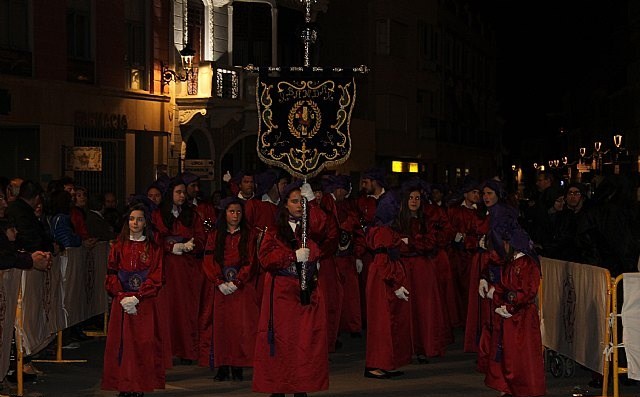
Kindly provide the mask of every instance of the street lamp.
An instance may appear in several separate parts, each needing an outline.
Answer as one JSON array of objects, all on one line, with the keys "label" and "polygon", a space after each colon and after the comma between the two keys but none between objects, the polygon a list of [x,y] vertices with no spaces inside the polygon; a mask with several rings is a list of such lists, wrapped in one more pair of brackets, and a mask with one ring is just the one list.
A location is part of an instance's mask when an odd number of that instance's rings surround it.
[{"label": "street lamp", "polygon": [[164,91],[164,85],[168,84],[172,81],[180,81],[184,82],[189,80],[193,78],[193,68],[192,70],[194,55],[195,57],[195,49],[194,51],[189,42],[184,47],[180,52],[181,61],[182,67],[184,74],[180,73],[168,68],[163,62],[162,67],[162,91]]}]

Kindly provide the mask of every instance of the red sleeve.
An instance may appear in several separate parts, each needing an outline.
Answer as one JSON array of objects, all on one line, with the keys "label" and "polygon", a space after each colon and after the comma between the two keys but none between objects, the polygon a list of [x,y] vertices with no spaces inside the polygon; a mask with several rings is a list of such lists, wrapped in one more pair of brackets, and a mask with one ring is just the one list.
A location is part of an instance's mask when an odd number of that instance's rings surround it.
[{"label": "red sleeve", "polygon": [[215,248],[217,236],[217,231],[211,232],[207,242],[207,246],[205,249],[205,253],[203,261],[203,270],[208,280],[216,285],[222,284],[224,282],[220,268],[219,264],[215,260]]},{"label": "red sleeve", "polygon": [[294,251],[283,243],[279,241],[274,231],[267,231],[264,236],[260,246],[258,257],[261,265],[266,271],[272,271],[289,267],[292,263],[296,261],[296,256]]},{"label": "red sleeve", "polygon": [[117,240],[112,246],[109,253],[107,268],[107,274],[105,282],[105,287],[110,296],[116,296],[123,291],[118,275],[122,244],[121,240]]}]

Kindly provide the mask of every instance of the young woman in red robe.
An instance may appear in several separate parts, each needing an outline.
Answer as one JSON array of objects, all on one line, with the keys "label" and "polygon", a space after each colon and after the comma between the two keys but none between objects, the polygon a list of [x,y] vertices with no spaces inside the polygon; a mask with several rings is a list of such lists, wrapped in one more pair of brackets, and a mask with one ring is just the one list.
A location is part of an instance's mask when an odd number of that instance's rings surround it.
[{"label": "young woman in red robe", "polygon": [[242,201],[238,198],[232,197],[221,201],[221,211],[216,228],[208,242],[203,265],[207,278],[216,288],[214,304],[213,344],[214,350],[214,366],[219,368],[214,380],[218,381],[235,380],[243,381],[243,367],[252,367],[259,311],[253,279],[256,273],[256,258],[255,233],[244,222]]},{"label": "young woman in red robe", "polygon": [[409,244],[403,244],[400,251],[401,261],[404,266],[407,278],[409,291],[413,292],[410,300],[413,350],[419,363],[428,363],[427,357],[442,356],[449,340],[450,330],[445,312],[447,308],[440,293],[440,287],[438,283],[437,266],[433,256],[437,246],[436,228],[429,227],[421,205],[426,202],[420,180],[404,185],[402,199],[398,216],[393,227],[402,234]]},{"label": "young woman in red robe", "polygon": [[146,392],[165,388],[165,374],[162,353],[162,342],[158,326],[158,308],[156,298],[158,292],[162,285],[163,262],[161,248],[154,242],[148,209],[143,204],[135,204],[129,211],[127,219],[119,238],[112,247],[109,256],[106,283],[106,289],[113,298],[105,350],[102,389],[120,391],[119,397],[140,397]]},{"label": "young woman in red robe", "polygon": [[493,183],[483,189],[483,198],[489,209],[491,218],[491,227],[489,235],[490,261],[499,270],[499,280],[495,281],[485,294],[492,301],[494,310],[491,321],[491,341],[485,380],[487,386],[500,392],[502,396],[527,397],[541,396],[545,394],[545,379],[539,315],[535,301],[540,283],[541,270],[538,256],[533,248],[533,244],[526,232],[521,228],[517,221],[517,212],[506,203],[498,202],[500,189]]},{"label": "young woman in red robe", "polygon": [[165,310],[161,319],[171,339],[164,345],[171,348],[171,355],[180,358],[183,363],[188,364],[199,358],[199,326],[198,322],[201,303],[201,294],[205,277],[202,267],[202,260],[196,256],[203,251],[205,239],[203,223],[198,214],[186,200],[186,186],[180,178],[175,178],[169,185],[160,207],[152,213],[152,220],[159,233],[158,241],[163,245],[164,257],[164,287],[159,296]]},{"label": "young woman in red robe", "polygon": [[392,193],[386,193],[380,201],[376,210],[376,225],[367,229],[366,239],[368,248],[375,254],[367,275],[366,289],[367,317],[366,355],[364,376],[369,378],[384,379],[404,374],[396,369],[410,363],[412,356],[409,293],[406,287],[408,283],[403,266],[400,260],[400,248],[408,242],[390,226],[397,216],[398,204]]},{"label": "young woman in red robe", "polygon": [[313,192],[308,184],[303,185],[301,190],[299,183],[292,183],[285,188],[275,230],[267,230],[259,249],[259,262],[266,272],[262,305],[259,322],[254,361],[253,392],[270,393],[274,397],[282,397],[286,394],[293,394],[297,397],[305,397],[308,392],[327,390],[329,385],[326,312],[322,290],[315,287],[317,263],[324,252],[313,239],[323,232],[326,214],[314,203],[308,203],[308,223],[309,235],[305,249],[301,244],[301,219],[303,215],[302,194],[307,198],[313,198]]}]

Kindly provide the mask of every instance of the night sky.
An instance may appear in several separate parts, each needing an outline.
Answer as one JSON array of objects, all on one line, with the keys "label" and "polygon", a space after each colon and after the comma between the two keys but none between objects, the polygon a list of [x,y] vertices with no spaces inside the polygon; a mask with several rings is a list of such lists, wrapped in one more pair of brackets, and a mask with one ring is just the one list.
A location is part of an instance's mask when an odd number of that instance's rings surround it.
[{"label": "night sky", "polygon": [[511,159],[532,157],[529,148],[548,144],[563,145],[559,130],[564,127],[561,116],[563,97],[567,91],[584,83],[586,79],[593,80],[605,75],[610,70],[611,32],[614,21],[618,26],[626,22],[620,12],[625,12],[624,0],[614,7],[604,1],[592,6],[589,2],[545,1],[527,2],[501,0],[488,0],[482,4],[495,29],[498,47],[497,78],[500,115],[505,121],[503,141]]}]

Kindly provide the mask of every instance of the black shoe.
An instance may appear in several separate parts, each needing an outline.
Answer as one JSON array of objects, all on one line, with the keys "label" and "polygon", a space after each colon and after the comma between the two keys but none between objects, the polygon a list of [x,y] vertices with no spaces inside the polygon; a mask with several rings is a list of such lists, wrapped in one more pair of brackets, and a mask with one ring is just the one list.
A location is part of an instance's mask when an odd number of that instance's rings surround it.
[{"label": "black shoe", "polygon": [[[32,382],[36,380],[37,379],[37,375],[36,374],[32,374],[24,373],[23,371],[23,382]],[[13,370],[13,371],[7,374],[6,377],[7,380],[12,383],[17,383],[17,371]]]},{"label": "black shoe", "polygon": [[224,381],[228,381],[230,378],[229,369],[231,368],[228,366],[222,366],[218,368],[218,371],[214,378],[214,381],[218,381],[219,382]]},{"label": "black shoe", "polygon": [[588,384],[589,387],[596,389],[602,389],[603,385],[603,380],[601,379],[592,379]]},{"label": "black shoe", "polygon": [[422,355],[418,355],[417,358],[417,362],[420,364],[428,364],[429,362],[429,361],[426,356]]},{"label": "black shoe", "polygon": [[281,393],[274,393],[269,396],[271,397],[285,397],[285,394]]},{"label": "black shoe", "polygon": [[231,367],[231,370],[232,380],[237,381],[243,381],[243,368],[241,367]]},{"label": "black shoe", "polygon": [[77,341],[79,342],[84,341],[91,339],[91,337],[85,334],[83,330],[78,326],[74,327],[72,327],[69,335],[72,340]]},{"label": "black shoe", "polygon": [[396,377],[404,375],[404,372],[402,371],[389,371],[381,370],[384,372],[390,377]]},{"label": "black shoe", "polygon": [[144,397],[144,393],[140,392],[133,392],[129,395],[132,397]]},{"label": "black shoe", "polygon": [[185,365],[190,366],[188,365],[193,365],[193,360],[189,359],[180,358],[180,365]]},{"label": "black shoe", "polygon": [[364,373],[364,377],[376,379],[390,379],[390,375],[385,371],[381,370],[379,370],[383,372],[383,374],[376,374],[372,371],[376,371],[375,367],[370,369],[365,369]]},{"label": "black shoe", "polygon": [[335,345],[335,349],[337,350],[341,348],[342,348],[343,344],[342,343],[340,340],[336,340]]},{"label": "black shoe", "polygon": [[127,392],[119,392],[118,397],[131,397],[131,393]]},{"label": "black shoe", "polygon": [[307,394],[308,393],[294,393],[294,397],[308,397]]},{"label": "black shoe", "polygon": [[351,332],[350,336],[352,337],[350,338],[357,339],[361,339],[362,337],[362,333],[360,332]]}]

